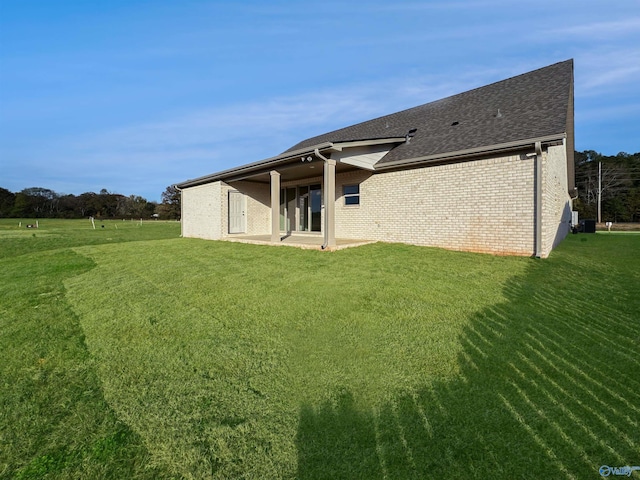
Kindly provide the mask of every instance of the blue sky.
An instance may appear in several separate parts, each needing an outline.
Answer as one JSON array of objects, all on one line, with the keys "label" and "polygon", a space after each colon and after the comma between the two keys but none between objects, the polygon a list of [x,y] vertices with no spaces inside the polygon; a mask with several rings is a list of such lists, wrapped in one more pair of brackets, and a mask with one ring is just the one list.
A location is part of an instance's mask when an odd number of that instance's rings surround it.
[{"label": "blue sky", "polygon": [[640,4],[639,0],[597,1],[530,0],[427,1],[323,1],[113,0],[101,2],[86,0],[0,0],[0,186],[15,192],[34,186],[72,194],[103,190],[159,201],[167,185],[279,154],[304,138],[421,104],[571,58],[575,61],[576,150],[597,150],[605,154],[640,152]]}]

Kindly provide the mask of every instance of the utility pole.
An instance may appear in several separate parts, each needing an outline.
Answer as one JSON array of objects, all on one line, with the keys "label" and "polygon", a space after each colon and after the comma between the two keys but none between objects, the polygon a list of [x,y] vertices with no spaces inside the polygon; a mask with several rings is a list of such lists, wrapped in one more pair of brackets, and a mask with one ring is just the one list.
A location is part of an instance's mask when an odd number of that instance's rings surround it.
[{"label": "utility pole", "polygon": [[598,190],[597,211],[597,222],[601,224],[601,198],[602,190],[601,186],[602,182],[601,165],[601,162],[599,162],[598,171]]}]

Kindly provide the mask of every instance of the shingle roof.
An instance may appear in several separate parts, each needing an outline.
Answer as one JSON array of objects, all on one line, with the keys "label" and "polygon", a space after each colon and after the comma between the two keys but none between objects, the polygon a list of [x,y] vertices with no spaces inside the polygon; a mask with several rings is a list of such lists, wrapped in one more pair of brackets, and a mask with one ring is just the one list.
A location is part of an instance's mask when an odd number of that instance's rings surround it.
[{"label": "shingle roof", "polygon": [[435,156],[477,148],[568,133],[567,116],[571,98],[573,75],[573,60],[568,60],[440,100],[374,119],[307,139],[293,146],[284,153],[327,142],[342,142],[406,136],[410,129],[417,129],[411,141],[397,146],[378,162],[377,166],[428,156]]},{"label": "shingle roof", "polygon": [[[327,151],[336,143],[384,140],[395,146],[375,164],[374,169],[392,168],[417,162],[439,161],[446,158],[479,154],[493,150],[518,147],[537,139],[559,139],[567,135],[567,147],[573,152],[573,60],[569,60],[443,99],[306,139],[277,156],[177,184],[180,189],[242,174],[260,174],[280,163],[290,161],[293,156],[310,153],[316,148]],[[398,143],[412,129],[417,129],[409,142]],[[569,174],[569,190],[573,191],[573,175]],[[573,161],[571,156],[566,167],[572,172]]]}]

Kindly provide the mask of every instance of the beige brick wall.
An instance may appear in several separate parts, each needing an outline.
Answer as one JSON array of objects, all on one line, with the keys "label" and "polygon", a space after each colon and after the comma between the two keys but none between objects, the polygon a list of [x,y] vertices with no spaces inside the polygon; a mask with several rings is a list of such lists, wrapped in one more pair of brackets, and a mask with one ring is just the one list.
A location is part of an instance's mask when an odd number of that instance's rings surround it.
[{"label": "beige brick wall", "polygon": [[241,181],[227,184],[223,182],[221,190],[222,232],[223,237],[234,236],[228,233],[228,191],[237,191],[245,195],[246,207],[246,235],[257,235],[270,234],[271,230],[271,222],[270,185],[253,182]]},{"label": "beige brick wall", "polygon": [[564,145],[550,146],[543,156],[543,198],[542,247],[542,257],[547,257],[551,251],[566,236],[570,229],[572,203],[568,193],[566,154],[566,149]]},{"label": "beige brick wall", "polygon": [[[534,158],[511,155],[497,158],[374,174],[370,171],[362,170],[336,175],[336,237],[406,243],[460,250],[501,254],[532,255],[535,247],[534,214],[535,187],[534,182]],[[183,190],[183,236],[213,239],[228,237],[228,191],[238,191],[246,195],[247,235],[271,234],[270,185],[244,181],[231,183],[217,182]],[[542,252],[545,257],[568,233],[571,207],[567,191],[567,172],[564,146],[554,146],[543,154],[543,203]],[[343,185],[360,184],[360,206],[344,206]],[[322,177],[304,180],[304,184],[321,183]],[[302,182],[283,182],[283,187],[295,185]]]},{"label": "beige brick wall", "polygon": [[[503,254],[531,255],[534,250],[534,205],[533,160],[515,155],[453,164],[376,174],[361,171],[337,176],[336,184],[337,198],[336,207],[336,238],[357,238],[442,247],[450,249]],[[360,206],[345,206],[342,196],[343,184],[360,183]]]},{"label": "beige brick wall", "polygon": [[220,200],[221,196],[221,182],[214,182],[208,184],[182,189],[182,215],[181,219],[182,227],[182,236],[187,237],[209,239],[217,239],[221,238],[221,204]]},{"label": "beige brick wall", "polygon": [[270,206],[270,194],[269,185],[252,182],[239,182],[227,183],[219,181],[182,190],[182,236],[187,237],[210,239],[219,239],[231,236],[228,232],[228,200],[230,191],[238,191],[245,195],[246,226],[247,230],[245,234],[254,235],[269,234],[271,213]]}]

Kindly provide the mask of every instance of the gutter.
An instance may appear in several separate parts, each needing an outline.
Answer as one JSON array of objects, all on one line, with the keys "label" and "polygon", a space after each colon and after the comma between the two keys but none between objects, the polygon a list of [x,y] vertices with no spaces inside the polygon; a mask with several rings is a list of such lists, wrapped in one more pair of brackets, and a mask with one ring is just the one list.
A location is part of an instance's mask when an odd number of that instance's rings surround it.
[{"label": "gutter", "polygon": [[345,148],[364,146],[371,146],[392,143],[400,143],[405,141],[405,137],[390,137],[386,138],[334,142],[325,142],[296,150],[285,152],[279,155],[248,164],[243,165],[208,175],[187,180],[176,185],[176,187],[185,188],[196,186],[219,180],[239,180],[253,175],[261,170],[295,158],[301,156],[308,155],[320,150],[327,151],[341,151]]},{"label": "gutter", "polygon": [[213,174],[189,180],[176,184],[176,188],[186,188],[204,184],[214,181],[227,178],[231,175],[239,175],[257,171],[286,160],[292,159],[301,155],[310,154],[319,149],[328,149],[335,145],[331,142],[325,142],[317,145],[282,154],[242,166],[229,169]]},{"label": "gutter", "polygon": [[535,207],[534,205],[535,213],[535,258],[541,258],[542,252],[542,173],[542,146],[540,141],[535,142]]},{"label": "gutter", "polygon": [[558,134],[497,144],[490,146],[476,147],[442,154],[436,154],[418,157],[408,160],[397,160],[380,164],[375,166],[376,171],[392,168],[417,165],[437,160],[456,160],[480,154],[491,154],[515,150],[523,148],[532,147],[537,143],[545,143],[555,141],[566,138],[566,133]]}]

